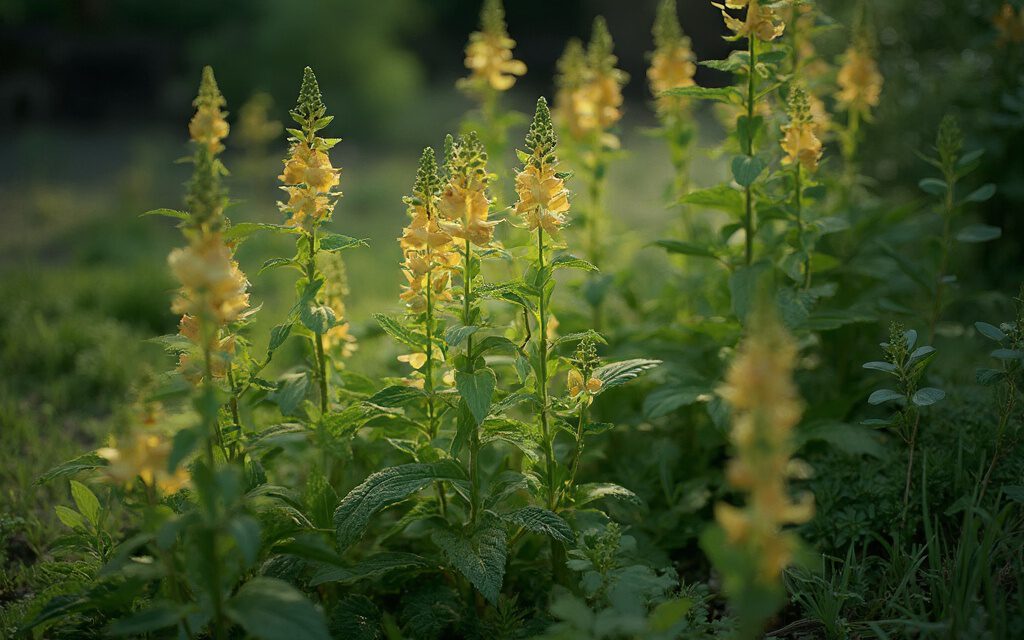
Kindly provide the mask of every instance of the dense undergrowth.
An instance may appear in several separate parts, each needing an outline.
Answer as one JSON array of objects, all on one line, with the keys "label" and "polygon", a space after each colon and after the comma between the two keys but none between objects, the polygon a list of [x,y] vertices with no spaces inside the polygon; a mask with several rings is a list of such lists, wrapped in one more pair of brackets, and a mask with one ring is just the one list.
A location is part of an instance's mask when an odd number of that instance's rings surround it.
[{"label": "dense undergrowth", "polygon": [[[726,0],[719,9],[738,47],[724,60],[696,61],[670,0],[660,3],[647,78],[659,127],[645,132],[667,150],[673,177],[664,194],[674,232],[667,237],[637,237],[610,173],[637,160],[622,143],[623,84],[608,24],[597,18],[588,43],[570,40],[559,62],[552,107],[541,97],[531,118],[507,110],[502,98],[528,70],[516,57],[499,1],[488,0],[465,52],[469,76],[458,85],[477,104],[462,127],[423,152],[407,193],[388,196],[409,213],[406,228],[393,230],[404,261],[392,271],[402,290],[394,304],[360,318],[346,307],[350,291],[379,282],[349,277],[343,256],[376,249],[346,228],[345,174],[331,161],[344,130],[307,66],[287,131],[267,119],[265,98],[247,105],[232,125],[211,68],[204,69],[189,130],[191,170],[183,209],[155,209],[181,230],[165,269],[144,251],[131,255],[133,270],[5,278],[0,321],[0,413],[5,447],[24,458],[3,468],[2,632],[49,638],[394,638],[1019,637],[1024,634],[1022,382],[1024,289],[993,288],[1022,273],[978,270],[981,251],[1017,240],[978,216],[998,192],[968,122],[949,114],[897,163],[917,163],[924,176],[914,197],[882,193],[870,175],[873,117],[886,96],[873,17],[860,2],[844,27],[811,3]],[[236,138],[247,147],[281,143],[279,222],[254,221],[230,195],[235,182],[270,183],[257,162],[229,174],[224,151]],[[1021,11],[1006,3],[995,13],[988,44],[1013,73],[1024,37]],[[735,85],[706,89],[693,81],[698,64],[736,76]],[[727,134],[717,145],[703,145],[709,112]],[[702,161],[724,168],[718,184],[696,180]],[[817,45],[842,40],[839,56],[817,53]]]}]

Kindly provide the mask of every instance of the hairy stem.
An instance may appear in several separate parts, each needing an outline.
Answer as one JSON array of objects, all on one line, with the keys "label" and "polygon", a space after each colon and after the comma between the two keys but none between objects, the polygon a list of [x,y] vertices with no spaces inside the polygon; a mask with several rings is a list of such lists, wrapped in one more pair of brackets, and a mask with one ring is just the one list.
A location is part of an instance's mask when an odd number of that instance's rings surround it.
[{"label": "hairy stem", "polygon": [[[748,50],[749,60],[746,107],[747,125],[747,134],[746,156],[754,158],[754,132],[752,128],[755,107],[756,95],[756,39],[752,35],[748,39]],[[751,265],[753,258],[753,196],[752,185],[747,185],[745,189],[745,206],[744,221],[745,243],[745,265]]]}]

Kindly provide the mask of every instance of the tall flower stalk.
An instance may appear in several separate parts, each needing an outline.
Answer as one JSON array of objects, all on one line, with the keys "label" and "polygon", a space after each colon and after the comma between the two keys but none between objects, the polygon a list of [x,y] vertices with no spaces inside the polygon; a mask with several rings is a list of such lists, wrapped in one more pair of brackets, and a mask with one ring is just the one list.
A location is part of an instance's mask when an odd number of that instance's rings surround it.
[{"label": "tall flower stalk", "polygon": [[785,155],[781,163],[792,166],[793,188],[792,210],[797,233],[797,257],[802,265],[802,287],[809,290],[812,281],[811,268],[811,257],[813,249],[813,237],[808,231],[805,218],[803,193],[809,179],[817,170],[822,154],[822,143],[817,136],[817,126],[814,121],[807,92],[800,84],[791,88],[787,110],[789,122],[781,127],[783,135],[780,144]]},{"label": "tall flower stalk", "polygon": [[856,158],[862,134],[861,127],[862,122],[870,122],[872,117],[871,110],[879,105],[884,80],[875,59],[873,41],[867,25],[866,6],[863,2],[859,4],[853,39],[843,55],[843,61],[836,78],[838,89],[835,95],[837,110],[847,112],[846,128],[839,135],[840,146],[844,162],[844,180],[847,190],[852,188],[857,169]]},{"label": "tall flower stalk", "polygon": [[[770,42],[783,35],[785,24],[773,8],[762,5],[759,0],[725,0],[724,4],[711,3],[721,10],[726,25],[734,34],[726,39],[735,40],[747,38],[747,57],[743,72],[746,76],[746,90],[744,98],[744,113],[737,120],[737,134],[741,149],[745,156],[736,159],[733,163],[733,171],[744,190],[744,212],[742,222],[745,236],[744,261],[747,266],[753,262],[753,243],[755,231],[755,196],[753,186],[754,181],[764,168],[764,163],[756,157],[755,143],[757,134],[763,123],[763,116],[756,115],[758,104],[758,42]],[[744,18],[735,17],[730,11],[745,10]]]},{"label": "tall flower stalk", "polygon": [[321,226],[330,219],[340,194],[335,188],[339,183],[340,170],[332,167],[328,152],[340,140],[322,138],[317,133],[334,119],[327,114],[316,78],[311,68],[306,66],[296,106],[289,113],[300,128],[288,128],[290,148],[280,180],[284,184],[282,188],[290,197],[277,205],[288,217],[286,225],[298,230],[302,238],[297,257],[303,276],[299,284],[300,293],[299,313],[303,323],[310,332],[314,351],[314,366],[319,396],[320,415],[327,414],[329,406],[329,384],[323,335],[339,323],[332,308],[322,302],[325,277],[318,267],[317,255],[321,248],[319,234]]},{"label": "tall flower stalk", "polygon": [[456,366],[456,383],[464,401],[463,414],[469,414],[465,421],[470,424],[468,436],[468,462],[471,493],[469,521],[475,525],[480,513],[480,492],[479,461],[481,444],[480,424],[486,416],[486,408],[474,401],[477,395],[485,397],[488,407],[495,382],[494,373],[483,366],[483,360],[474,350],[474,333],[483,322],[474,283],[480,274],[480,257],[474,248],[488,248],[493,240],[494,228],[500,221],[489,220],[490,199],[488,193],[490,177],[487,168],[488,155],[480,139],[473,131],[455,140],[449,135],[445,142],[446,180],[441,189],[438,205],[438,223],[441,230],[450,235],[462,258],[461,271],[462,288],[460,322],[466,331],[464,356]]},{"label": "tall flower stalk", "polygon": [[[694,136],[694,129],[689,99],[681,96],[661,95],[670,89],[695,86],[696,60],[689,37],[685,36],[677,16],[676,0],[661,0],[652,32],[655,46],[647,73],[650,90],[655,99],[655,108],[661,127],[662,133],[668,145],[674,172],[672,199],[676,200],[684,195],[689,188],[689,177],[691,146]],[[688,226],[685,219],[683,223],[684,232]]]},{"label": "tall flower stalk", "polygon": [[733,409],[730,439],[735,454],[726,469],[726,478],[730,486],[745,496],[745,505],[737,506],[722,502],[715,505],[714,513],[717,526],[703,535],[702,544],[716,566],[723,573],[723,588],[738,612],[740,637],[757,637],[764,623],[786,599],[781,579],[783,570],[795,561],[799,547],[799,538],[783,527],[808,521],[813,514],[813,496],[807,493],[794,501],[787,481],[801,470],[792,457],[795,450],[794,430],[801,416],[802,406],[793,378],[797,355],[796,344],[764,305],[750,323],[750,333],[741,345],[718,393]]},{"label": "tall flower stalk", "polygon": [[526,228],[535,234],[536,259],[529,272],[527,285],[531,287],[537,301],[535,321],[540,329],[533,334],[534,354],[535,396],[540,407],[539,414],[544,461],[548,508],[553,510],[556,505],[556,475],[553,445],[554,436],[550,422],[551,405],[548,393],[550,348],[548,334],[551,296],[554,288],[551,265],[546,259],[547,248],[551,241],[560,239],[560,232],[567,222],[567,213],[570,207],[563,174],[558,171],[558,160],[555,154],[557,141],[546,100],[542,96],[537,103],[535,114],[525,141],[525,152],[519,152],[523,165],[516,177],[517,204],[515,213],[520,216]]}]

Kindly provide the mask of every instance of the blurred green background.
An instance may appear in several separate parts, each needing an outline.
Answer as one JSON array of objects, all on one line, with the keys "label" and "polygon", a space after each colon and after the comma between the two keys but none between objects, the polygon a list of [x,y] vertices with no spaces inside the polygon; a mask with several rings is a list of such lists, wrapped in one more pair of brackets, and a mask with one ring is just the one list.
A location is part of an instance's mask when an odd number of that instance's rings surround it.
[{"label": "blurred green background", "polygon": [[[372,311],[398,309],[398,236],[406,218],[401,198],[410,186],[421,147],[439,144],[474,104],[456,90],[466,38],[478,22],[479,3],[466,0],[175,0],[0,0],[0,447],[0,538],[12,563],[16,548],[38,549],[45,524],[23,522],[54,488],[34,488],[31,481],[49,465],[94,446],[120,417],[137,381],[171,364],[147,338],[174,331],[176,319],[169,311],[171,283],[164,257],[181,239],[171,222],[138,214],[159,207],[180,207],[189,166],[173,162],[185,153],[190,105],[204,63],[214,67],[236,130],[238,110],[258,91],[271,95],[270,119],[285,122],[305,64],[316,69],[329,111],[337,117],[326,134],[345,138],[334,154],[345,193],[331,230],[368,239],[372,248],[346,253],[351,289],[349,314],[360,336]],[[1019,46],[1000,46],[991,19],[1001,3],[993,0],[875,0],[871,13],[885,85],[875,121],[868,128],[863,154],[872,192],[892,206],[926,207],[915,186],[929,169],[912,151],[927,149],[944,112],[959,114],[971,146],[987,149],[982,174],[1000,190],[979,212],[981,221],[1002,227],[1006,240],[975,256],[972,268],[1003,290],[1012,291],[1021,276],[1024,187],[1024,103]],[[673,227],[663,197],[670,175],[667,150],[641,130],[654,124],[644,73],[656,0],[508,0],[506,21],[529,72],[505,98],[507,107],[527,112],[538,94],[551,95],[554,64],[569,36],[587,38],[594,15],[607,16],[622,67],[631,74],[621,135],[628,154],[610,173],[609,208],[624,235],[629,261],[665,261],[643,247]],[[276,179],[286,144],[283,137],[242,150],[233,136],[227,139],[234,221],[278,221]],[[265,323],[275,323],[290,292],[287,274],[254,275],[262,261],[287,250],[271,238],[247,242],[239,254]],[[681,20],[700,59],[721,58],[729,51],[719,13],[707,0],[679,0]],[[357,362],[369,372],[390,362],[397,349],[379,340],[359,353]],[[824,35],[818,49],[829,58],[843,51],[851,34],[841,27]],[[710,112],[698,111],[702,148],[712,147],[723,135]],[[841,24],[850,24],[853,2],[830,0],[821,7]],[[702,161],[695,181],[702,186],[724,178],[717,163]],[[729,81],[723,75],[701,68],[697,81],[708,86]]]}]

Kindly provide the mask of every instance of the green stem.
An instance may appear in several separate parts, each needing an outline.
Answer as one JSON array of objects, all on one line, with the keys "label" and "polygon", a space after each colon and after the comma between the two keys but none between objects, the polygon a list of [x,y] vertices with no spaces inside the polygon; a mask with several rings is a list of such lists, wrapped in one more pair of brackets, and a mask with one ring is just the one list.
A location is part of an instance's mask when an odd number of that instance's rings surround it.
[{"label": "green stem", "polygon": [[954,210],[954,203],[953,199],[956,175],[947,172],[945,176],[947,184],[943,214],[943,232],[941,246],[940,263],[937,277],[935,293],[929,326],[929,344],[934,340],[937,323],[941,315],[944,290],[944,280],[948,267],[948,263],[951,244],[951,229]]},{"label": "green stem", "polygon": [[[536,382],[538,395],[541,402],[540,412],[546,473],[548,484],[548,502],[549,509],[555,509],[555,490],[553,440],[550,433],[548,412],[549,412],[547,389],[548,377],[547,364],[548,356],[547,333],[547,308],[545,291],[547,282],[547,277],[540,284],[538,308],[539,318],[538,343],[538,353],[540,374]],[[538,273],[543,273],[545,267],[544,252],[544,235],[542,226],[538,226],[537,230],[538,250]]]},{"label": "green stem", "polygon": [[[599,148],[595,153],[596,158],[593,173],[589,182],[590,213],[589,224],[588,252],[590,261],[596,266],[601,267],[603,260],[603,251],[601,233],[601,219],[603,215],[602,206],[604,187],[604,182],[606,169],[601,158],[601,152]],[[596,331],[601,331],[603,323],[603,295],[592,305],[592,328]]]},{"label": "green stem", "polygon": [[[747,141],[746,156],[754,158],[754,131],[752,127],[753,123],[756,97],[756,38],[751,35],[748,39],[748,51],[749,59],[746,108],[747,124]],[[745,265],[751,265],[753,257],[753,196],[752,185],[747,185],[745,189],[745,206],[744,221],[745,243]]]},{"label": "green stem", "polygon": [[[570,475],[563,495],[572,495],[579,466],[581,461],[584,445],[584,429],[587,422],[587,411],[588,403],[586,397],[581,404],[576,432],[576,441],[570,468]],[[582,393],[586,393],[585,389]]]},{"label": "green stem", "polygon": [[804,233],[805,227],[803,219],[802,182],[802,166],[798,161],[795,166],[795,208],[800,250],[804,253],[803,264],[803,285],[804,289],[809,289],[811,285],[811,258],[809,250],[806,246]]},{"label": "green stem", "polygon": [[[469,441],[470,509],[470,523],[475,524],[477,520],[480,500],[479,473],[479,452],[480,446],[479,429],[474,418]],[[472,279],[470,274],[471,264],[471,241],[466,237],[464,250],[463,285],[463,326],[470,326],[472,307],[471,301],[472,289]],[[474,369],[473,339],[470,335],[467,339],[466,353],[467,359],[467,373],[472,374]]]},{"label": "green stem", "polygon": [[[219,559],[217,555],[217,529],[215,525],[218,519],[216,496],[208,496],[206,502],[210,510],[208,530],[209,536],[203,545],[201,550],[209,567],[209,586],[214,612],[214,638],[221,640],[227,637],[227,627],[223,604]],[[206,453],[210,476],[214,476],[216,464],[212,443],[213,435],[215,433],[223,453],[223,442],[216,410],[210,410],[208,403],[202,402],[202,418],[206,424]],[[212,368],[212,357],[209,339],[204,339],[203,345],[205,370],[204,383],[204,393],[208,396],[213,395]],[[201,319],[201,334],[207,337],[209,330],[209,323]]]},{"label": "green stem", "polygon": [[[427,401],[428,434],[431,442],[438,436],[438,428],[435,407],[433,365],[433,299],[432,295],[433,281],[432,272],[433,274],[431,249],[428,242],[426,249],[426,253],[428,269],[426,276],[426,306],[424,324],[424,329],[426,340],[426,358],[424,387],[427,394]],[[446,500],[442,482],[434,482],[435,491],[438,501],[440,514],[443,518],[446,514]],[[429,208],[428,210],[428,225],[429,223]]]},{"label": "green stem", "polygon": [[[314,338],[316,366],[320,399],[320,411],[322,416],[328,412],[328,384],[326,372],[326,359],[322,335],[317,333]],[[316,230],[315,228],[307,235],[309,246],[309,258],[306,271],[309,284],[314,281],[317,273],[316,260],[317,249],[316,244]]]}]

